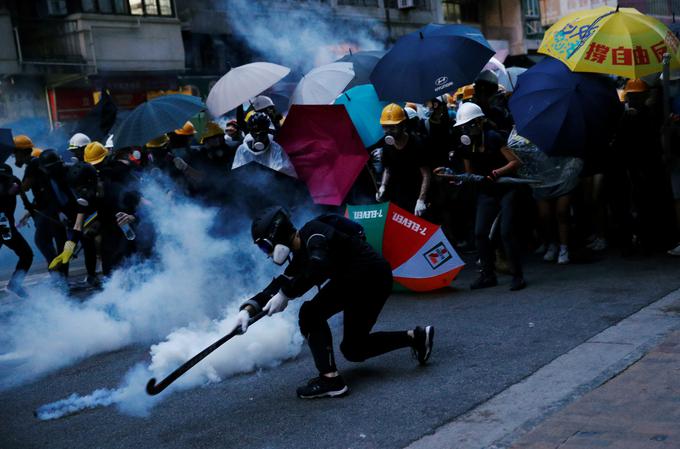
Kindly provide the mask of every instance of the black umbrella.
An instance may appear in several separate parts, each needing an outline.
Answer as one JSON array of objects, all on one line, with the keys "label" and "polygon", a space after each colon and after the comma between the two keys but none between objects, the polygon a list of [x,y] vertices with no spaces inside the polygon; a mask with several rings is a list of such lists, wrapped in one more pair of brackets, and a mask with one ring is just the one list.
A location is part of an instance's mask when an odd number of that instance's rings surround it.
[{"label": "black umbrella", "polygon": [[94,108],[84,117],[78,122],[74,129],[74,133],[79,132],[85,134],[93,141],[98,141],[103,142],[108,135],[116,120],[118,110],[107,90],[103,90],[101,96],[100,100]]},{"label": "black umbrella", "polygon": [[337,60],[336,62],[351,62],[355,73],[355,77],[344,90],[348,90],[356,86],[366,84],[370,84],[370,74],[375,66],[381,58],[385,55],[386,51],[362,51],[354,53],[350,49],[350,53]]},{"label": "black umbrella", "polygon": [[14,149],[14,144],[11,129],[5,128],[0,128],[0,163],[5,163],[9,156],[13,153]]}]

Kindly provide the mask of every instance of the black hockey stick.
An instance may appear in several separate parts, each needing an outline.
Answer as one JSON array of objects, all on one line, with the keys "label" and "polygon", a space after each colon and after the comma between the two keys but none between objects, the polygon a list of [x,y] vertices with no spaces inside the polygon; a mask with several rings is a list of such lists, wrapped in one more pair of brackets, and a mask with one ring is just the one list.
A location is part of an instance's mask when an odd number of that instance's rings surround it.
[{"label": "black hockey stick", "polygon": [[[151,378],[146,385],[146,392],[150,395],[155,395],[161,392],[165,389],[172,383],[215,350],[233,337],[242,333],[240,326],[235,329],[212,344],[186,362],[171,373],[166,377],[156,384],[156,378]],[[265,316],[268,312],[263,311],[250,318],[249,326]]]}]

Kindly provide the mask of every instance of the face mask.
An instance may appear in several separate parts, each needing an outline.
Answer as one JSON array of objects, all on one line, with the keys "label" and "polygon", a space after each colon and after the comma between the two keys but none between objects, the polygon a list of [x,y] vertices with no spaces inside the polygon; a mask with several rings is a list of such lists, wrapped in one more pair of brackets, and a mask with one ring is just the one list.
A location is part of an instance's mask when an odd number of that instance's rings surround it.
[{"label": "face mask", "polygon": [[465,135],[461,135],[460,140],[460,142],[464,145],[469,146],[472,142],[470,136],[463,134]]},{"label": "face mask", "polygon": [[253,148],[254,150],[259,152],[264,151],[264,150],[266,147],[264,143],[260,142],[256,142],[253,144]]},{"label": "face mask", "polygon": [[387,145],[394,145],[395,143],[395,139],[391,134],[390,136],[389,134],[385,136],[384,140]]},{"label": "face mask", "polygon": [[233,139],[229,134],[225,134],[224,138],[225,142],[229,142],[233,141]]},{"label": "face mask", "polygon": [[132,154],[133,158],[140,161],[142,156],[140,151],[138,150],[134,150]]},{"label": "face mask", "polygon": [[279,265],[283,265],[288,259],[291,251],[289,247],[281,244],[276,244],[273,251],[272,255],[272,259],[275,264]]}]

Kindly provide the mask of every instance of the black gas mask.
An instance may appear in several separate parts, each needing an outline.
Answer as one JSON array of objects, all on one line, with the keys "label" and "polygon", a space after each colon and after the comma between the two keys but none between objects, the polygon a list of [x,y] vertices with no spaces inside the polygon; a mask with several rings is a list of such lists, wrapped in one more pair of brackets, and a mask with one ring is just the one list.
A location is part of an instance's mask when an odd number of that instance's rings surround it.
[{"label": "black gas mask", "polygon": [[396,141],[402,137],[405,132],[405,127],[401,124],[396,125],[383,125],[383,129],[385,134],[384,140],[387,145],[394,145]]}]

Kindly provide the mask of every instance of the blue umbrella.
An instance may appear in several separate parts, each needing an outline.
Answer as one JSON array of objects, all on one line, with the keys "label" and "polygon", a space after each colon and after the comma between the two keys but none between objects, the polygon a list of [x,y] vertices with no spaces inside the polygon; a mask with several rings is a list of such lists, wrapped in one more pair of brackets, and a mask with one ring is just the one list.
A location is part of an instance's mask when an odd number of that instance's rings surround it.
[{"label": "blue umbrella", "polygon": [[607,143],[617,124],[623,108],[612,80],[600,74],[571,72],[565,64],[558,60],[547,57],[518,77],[518,83],[509,103],[510,110],[514,118],[517,132],[534,143],[546,154],[557,156],[582,156],[586,151],[604,147]]},{"label": "blue umbrella", "polygon": [[114,131],[114,149],[143,145],[147,142],[166,133],[182,127],[187,120],[206,108],[205,104],[198,98],[190,95],[174,94],[159,97],[141,104],[132,111]]},{"label": "blue umbrella", "polygon": [[455,25],[429,24],[417,31],[401,37],[390,51],[378,62],[370,76],[371,83],[374,85],[380,99],[394,102],[409,101],[421,103],[473,82],[485,65],[495,53],[479,30],[468,26]]},{"label": "blue umbrella", "polygon": [[336,62],[351,62],[355,73],[355,77],[346,88],[348,90],[357,86],[370,83],[370,75],[377,63],[387,52],[381,50],[353,52],[350,49],[350,53],[337,60]]},{"label": "blue umbrella", "polygon": [[335,104],[340,104],[344,105],[364,145],[368,147],[377,142],[384,135],[379,120],[383,107],[388,103],[379,101],[373,85],[367,84],[354,87],[342,94],[336,99]]}]

